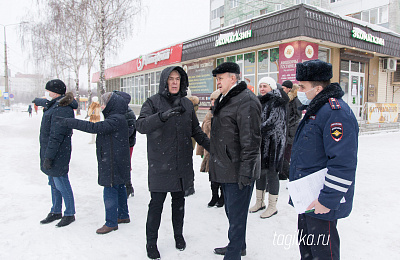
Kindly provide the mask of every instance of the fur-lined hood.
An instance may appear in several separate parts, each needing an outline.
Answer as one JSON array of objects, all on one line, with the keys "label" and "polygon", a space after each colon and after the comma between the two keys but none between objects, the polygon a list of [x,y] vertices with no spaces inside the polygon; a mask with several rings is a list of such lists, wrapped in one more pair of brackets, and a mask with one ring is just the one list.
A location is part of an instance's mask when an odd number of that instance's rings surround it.
[{"label": "fur-lined hood", "polygon": [[293,101],[293,98],[294,100],[297,96],[297,92],[299,88],[298,84],[293,84],[293,86],[289,93],[288,94],[290,100],[289,102]]},{"label": "fur-lined hood", "polygon": [[74,98],[74,96],[72,92],[67,92],[64,97],[61,98],[58,105],[62,107],[68,106],[68,105],[72,107],[73,109],[77,109],[78,107],[78,103]]}]

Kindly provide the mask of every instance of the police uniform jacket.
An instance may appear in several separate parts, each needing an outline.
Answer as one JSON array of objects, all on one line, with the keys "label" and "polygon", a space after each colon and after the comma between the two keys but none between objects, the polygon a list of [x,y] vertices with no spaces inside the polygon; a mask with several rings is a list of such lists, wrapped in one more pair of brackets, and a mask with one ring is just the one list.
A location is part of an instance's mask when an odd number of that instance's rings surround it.
[{"label": "police uniform jacket", "polygon": [[324,214],[305,213],[313,217],[330,221],[346,217],[350,214],[353,202],[355,174],[357,164],[358,134],[359,130],[357,121],[351,109],[341,98],[344,94],[341,88],[337,83],[333,83],[322,90],[312,101],[306,109],[306,114],[300,123],[296,133],[292,150],[289,181],[293,181],[299,179],[322,169],[327,168],[327,172],[323,188],[320,192],[318,200],[321,204],[330,209],[330,213]]}]

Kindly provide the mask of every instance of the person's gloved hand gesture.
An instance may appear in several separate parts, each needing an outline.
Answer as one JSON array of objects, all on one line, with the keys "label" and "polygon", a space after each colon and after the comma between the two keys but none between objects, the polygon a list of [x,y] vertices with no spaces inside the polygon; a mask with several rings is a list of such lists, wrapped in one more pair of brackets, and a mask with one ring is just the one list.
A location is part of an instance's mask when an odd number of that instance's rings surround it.
[{"label": "person's gloved hand gesture", "polygon": [[43,164],[43,169],[48,170],[52,168],[53,166],[53,160],[48,158],[45,158]]},{"label": "person's gloved hand gesture", "polygon": [[239,183],[238,181],[239,189],[241,190],[245,187],[243,186],[247,186],[251,185],[252,181],[252,179],[246,176],[240,175],[239,176]]},{"label": "person's gloved hand gesture", "polygon": [[181,113],[182,107],[180,106],[176,107],[175,107],[168,110],[162,113],[160,113],[160,119],[164,122],[166,122],[168,119]]}]

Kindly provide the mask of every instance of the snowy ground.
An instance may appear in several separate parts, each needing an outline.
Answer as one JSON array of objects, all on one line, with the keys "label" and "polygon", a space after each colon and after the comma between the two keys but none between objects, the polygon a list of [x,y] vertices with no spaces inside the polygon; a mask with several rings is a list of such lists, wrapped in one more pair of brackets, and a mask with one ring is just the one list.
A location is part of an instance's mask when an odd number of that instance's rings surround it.
[{"label": "snowy ground", "polygon": [[[13,112],[0,114],[0,207],[2,211],[0,215],[1,232],[0,241],[0,259],[147,259],[145,248],[145,226],[149,193],[147,187],[146,137],[139,134],[132,161],[133,168],[132,177],[136,196],[128,199],[131,223],[119,225],[119,230],[105,235],[96,235],[95,230],[104,224],[104,207],[102,197],[102,188],[97,183],[97,164],[95,156],[95,145],[89,143],[91,137],[85,133],[74,131],[73,140],[73,149],[69,175],[75,198],[76,210],[76,221],[67,227],[59,228],[54,227],[57,222],[42,226],[38,222],[47,215],[51,207],[50,192],[46,176],[39,170],[39,130],[42,113],[29,118],[27,112]],[[340,220],[338,226],[341,239],[341,251],[342,259],[397,259],[400,251],[399,227],[396,220],[400,213],[400,209],[397,205],[400,179],[399,161],[400,132],[359,136],[359,158],[356,182],[356,193],[353,211],[349,218]],[[213,248],[227,245],[227,220],[223,209],[207,208],[211,193],[207,174],[199,172],[201,160],[200,156],[194,156],[194,164],[196,177],[195,183],[196,193],[186,199],[186,212],[184,230],[184,235],[187,242],[187,248],[184,252],[176,251],[173,238],[169,195],[165,203],[158,244],[162,259],[170,260],[183,259],[223,259],[213,253]],[[288,194],[284,180],[281,186],[278,204],[279,214],[269,219],[263,220],[259,218],[259,213],[250,214],[248,219],[247,240],[247,256],[242,259],[299,259],[298,249],[295,244],[297,220],[296,212],[287,204]],[[253,193],[252,205],[255,198]]]}]

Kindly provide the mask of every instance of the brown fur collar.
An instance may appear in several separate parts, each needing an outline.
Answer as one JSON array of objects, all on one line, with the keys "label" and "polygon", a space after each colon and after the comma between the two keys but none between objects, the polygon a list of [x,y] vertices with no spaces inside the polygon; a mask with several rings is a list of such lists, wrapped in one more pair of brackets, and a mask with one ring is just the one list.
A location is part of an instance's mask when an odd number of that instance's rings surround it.
[{"label": "brown fur collar", "polygon": [[60,100],[59,105],[60,106],[67,106],[73,102],[74,100],[74,96],[72,92],[67,92],[69,93],[66,93],[64,97]]}]

